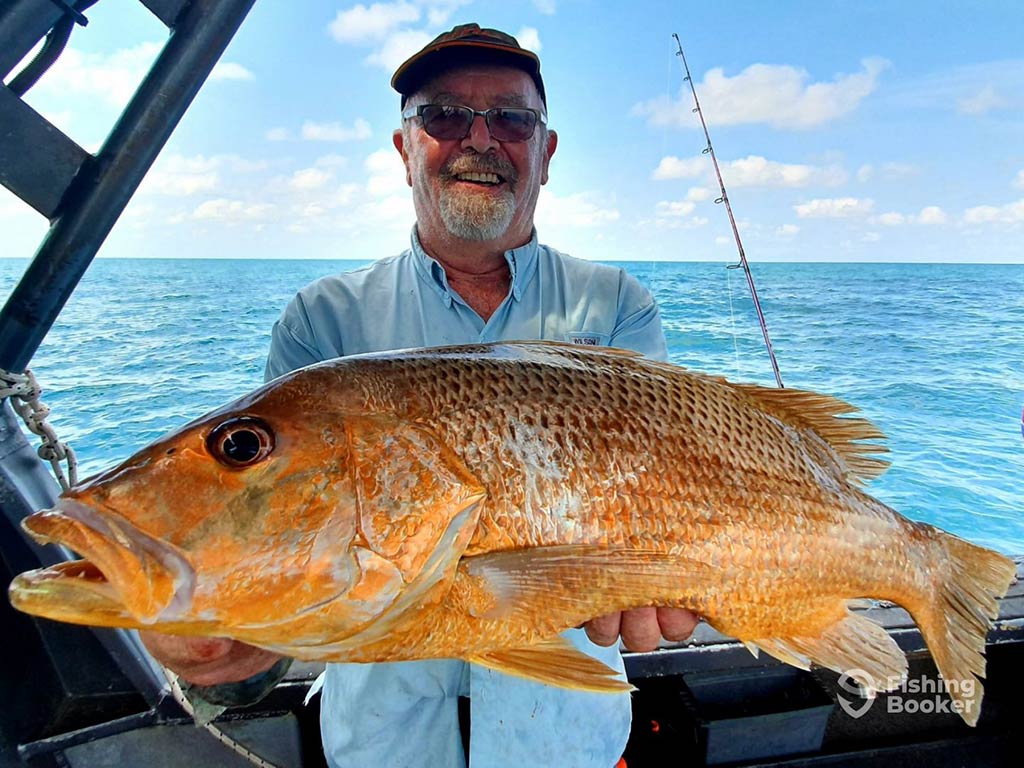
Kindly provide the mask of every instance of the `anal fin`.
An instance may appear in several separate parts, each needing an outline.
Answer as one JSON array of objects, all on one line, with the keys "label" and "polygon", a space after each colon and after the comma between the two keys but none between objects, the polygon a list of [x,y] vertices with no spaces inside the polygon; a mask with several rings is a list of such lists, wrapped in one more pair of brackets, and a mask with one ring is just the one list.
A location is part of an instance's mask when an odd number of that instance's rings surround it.
[{"label": "anal fin", "polygon": [[869,697],[880,691],[893,690],[906,677],[907,661],[903,652],[882,626],[864,617],[847,612],[840,620],[829,625],[819,635],[764,638],[744,641],[748,647],[753,645],[784,662],[803,669],[809,669],[812,663],[849,675],[859,683]]},{"label": "anal fin", "polygon": [[511,675],[568,689],[601,693],[620,693],[632,691],[634,687],[620,678],[615,670],[578,650],[562,637],[555,637],[527,647],[498,650],[480,653],[469,657],[468,661]]}]

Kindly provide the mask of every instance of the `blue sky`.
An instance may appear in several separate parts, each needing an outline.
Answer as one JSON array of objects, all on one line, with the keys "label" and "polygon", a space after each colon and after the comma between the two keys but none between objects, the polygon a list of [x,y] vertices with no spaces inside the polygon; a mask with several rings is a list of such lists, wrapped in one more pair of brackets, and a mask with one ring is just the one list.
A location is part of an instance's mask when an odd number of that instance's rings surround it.
[{"label": "blue sky", "polygon": [[[358,4],[309,0],[293,3],[259,0],[101,251],[100,257],[259,257],[372,259],[406,248],[413,217],[410,195],[390,136],[398,121],[398,96],[388,88],[393,67],[437,33],[465,20],[502,28],[539,52],[549,96],[549,122],[561,138],[536,215],[541,240],[579,257],[606,259],[731,261],[736,255],[724,208],[713,203],[717,193],[671,33],[680,34],[751,261],[1024,261],[1024,14],[1018,0],[964,2],[587,2],[583,0],[412,0]],[[136,0],[104,0],[89,11],[90,26],[76,29],[64,58],[29,95],[28,102],[90,151],[98,148],[123,104],[167,37],[164,29]],[[47,222],[7,191],[0,188],[1,256],[28,256],[44,234]]]}]

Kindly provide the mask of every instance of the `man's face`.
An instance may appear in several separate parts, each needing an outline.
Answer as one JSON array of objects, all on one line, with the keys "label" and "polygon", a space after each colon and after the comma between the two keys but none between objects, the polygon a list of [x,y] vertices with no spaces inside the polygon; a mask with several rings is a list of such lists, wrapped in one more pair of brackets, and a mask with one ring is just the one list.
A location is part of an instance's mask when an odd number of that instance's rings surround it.
[{"label": "man's face", "polygon": [[[407,120],[394,137],[395,145],[402,155],[413,196],[421,239],[431,241],[448,236],[475,241],[494,241],[506,249],[522,244],[530,237],[540,185],[547,182],[548,164],[557,142],[555,134],[538,125],[531,138],[522,142],[502,142],[492,138],[483,117],[475,117],[469,133],[464,139],[440,140],[427,135],[418,118]],[[532,79],[523,71],[510,67],[476,66],[454,70],[436,78],[409,99],[407,108],[427,104],[462,105],[481,111],[494,107],[528,107],[543,111],[543,106]]]}]

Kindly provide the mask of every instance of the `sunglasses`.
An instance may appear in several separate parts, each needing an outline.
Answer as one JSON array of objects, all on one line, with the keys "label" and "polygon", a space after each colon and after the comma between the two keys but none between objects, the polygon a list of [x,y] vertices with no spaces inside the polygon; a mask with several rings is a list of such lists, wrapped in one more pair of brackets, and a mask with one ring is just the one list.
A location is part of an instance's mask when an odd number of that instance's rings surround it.
[{"label": "sunglasses", "polygon": [[495,107],[485,111],[478,111],[465,106],[445,105],[422,105],[404,110],[401,115],[403,119],[420,118],[425,131],[429,136],[441,140],[462,140],[468,135],[475,117],[480,116],[484,118],[491,136],[496,140],[503,142],[520,142],[528,140],[533,136],[537,123],[546,124],[546,119],[538,110],[516,107]]}]

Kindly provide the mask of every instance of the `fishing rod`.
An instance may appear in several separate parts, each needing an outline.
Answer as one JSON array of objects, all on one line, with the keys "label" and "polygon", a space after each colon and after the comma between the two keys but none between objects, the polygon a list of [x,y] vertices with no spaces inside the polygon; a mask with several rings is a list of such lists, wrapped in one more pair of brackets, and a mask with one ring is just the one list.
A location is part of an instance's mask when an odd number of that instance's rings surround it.
[{"label": "fishing rod", "polygon": [[720,197],[715,200],[716,204],[724,203],[739,254],[740,262],[726,267],[730,269],[743,268],[760,325],[778,387],[784,387],[764,316],[757,294],[753,278],[744,250],[741,239],[713,147],[707,125],[702,112],[696,91],[678,35],[673,33],[678,49],[677,54],[681,59],[685,74],[684,80],[689,83],[695,105],[693,112],[698,114],[706,138],[707,146],[701,153],[710,155],[721,193]]}]

